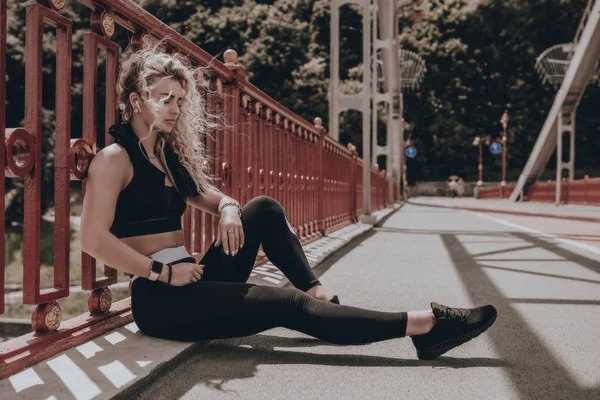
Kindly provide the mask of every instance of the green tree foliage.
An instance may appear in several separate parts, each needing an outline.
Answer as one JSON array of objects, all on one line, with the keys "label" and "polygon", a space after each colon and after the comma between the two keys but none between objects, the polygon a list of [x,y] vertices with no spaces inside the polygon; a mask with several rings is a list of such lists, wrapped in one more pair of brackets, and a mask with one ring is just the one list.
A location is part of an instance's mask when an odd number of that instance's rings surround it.
[{"label": "green tree foliage", "polygon": [[[406,117],[413,129],[409,132],[421,151],[413,169],[421,179],[442,178],[451,172],[475,180],[477,171],[478,151],[470,145],[476,135],[498,138],[502,129],[499,121],[504,110],[508,109],[510,114],[509,129],[508,164],[510,168],[509,178],[515,180],[524,165],[543,124],[554,99],[555,91],[552,87],[542,85],[534,67],[536,57],[549,46],[572,41],[587,0],[501,1],[481,1],[474,12],[465,0],[431,0],[432,6],[427,22],[411,26],[405,23],[401,38],[403,47],[417,52],[427,61],[428,73],[418,94],[405,96]],[[598,162],[600,115],[592,109],[600,99],[598,86],[590,85],[582,101],[577,118],[577,148],[580,170],[578,175],[599,173]],[[484,170],[486,180],[499,180],[501,159],[484,148]]]},{"label": "green tree foliage", "polygon": [[[550,46],[572,40],[587,0],[481,1],[476,9],[466,0],[429,0],[432,6],[426,22],[416,25],[401,21],[401,45],[418,53],[426,60],[428,70],[423,84],[416,94],[405,95],[405,116],[410,125],[409,133],[419,151],[419,157],[409,165],[409,171],[419,180],[444,179],[448,173],[456,173],[470,179],[476,178],[477,150],[471,146],[474,135],[500,136],[499,120],[505,108],[509,108],[509,154],[510,178],[515,179],[526,160],[554,98],[555,89],[542,85],[534,70],[535,57]],[[206,0],[136,0],[140,6],[211,54],[218,56],[229,47],[236,50],[251,82],[266,93],[310,122],[319,115],[328,127],[328,106],[330,26],[329,0]],[[8,84],[7,127],[23,125],[25,89],[25,2],[9,0],[7,66]],[[43,84],[43,139],[44,187],[42,199],[43,211],[52,204],[54,128],[54,45],[53,28],[45,29]],[[362,53],[362,13],[355,6],[347,5],[341,8],[340,56],[342,87],[351,92],[360,89]],[[598,175],[593,169],[600,159],[600,115],[592,108],[598,103],[600,94],[597,86],[590,85],[580,106],[577,121],[577,150],[580,172]],[[89,29],[90,10],[75,1],[68,1],[63,14],[73,22],[72,137],[80,137],[82,124],[83,36]],[[7,225],[19,225],[22,220],[22,179],[7,179]],[[361,113],[348,111],[341,116],[340,142],[353,142],[361,151]],[[486,147],[484,160],[486,180],[499,179],[499,158],[492,156]],[[132,35],[118,26],[113,39],[125,51]],[[99,115],[103,115],[103,89],[99,94]],[[98,77],[103,76],[104,68],[101,63]],[[99,120],[99,133],[105,128]]]}]

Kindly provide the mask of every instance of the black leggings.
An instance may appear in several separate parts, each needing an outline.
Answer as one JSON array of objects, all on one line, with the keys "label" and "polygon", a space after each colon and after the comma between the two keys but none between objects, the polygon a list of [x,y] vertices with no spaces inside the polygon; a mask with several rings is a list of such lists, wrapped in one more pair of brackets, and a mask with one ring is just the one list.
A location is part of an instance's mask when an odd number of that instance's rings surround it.
[{"label": "black leggings", "polygon": [[[260,196],[252,199],[244,207],[242,220],[245,237],[244,247],[234,256],[225,256],[221,246],[215,247],[214,242],[199,263],[205,265],[202,280],[180,287],[168,286],[160,282],[139,277],[132,283],[132,311],[134,319],[140,330],[147,335],[168,339],[190,341],[247,336],[276,327],[286,327],[334,344],[361,344],[401,337],[406,335],[407,312],[381,312],[330,303],[312,298],[304,292],[313,287],[320,284],[313,272],[280,204],[272,198]],[[282,271],[295,288],[281,288],[255,285],[246,283],[254,264],[260,243],[270,261]],[[177,262],[195,262],[191,257]]]}]

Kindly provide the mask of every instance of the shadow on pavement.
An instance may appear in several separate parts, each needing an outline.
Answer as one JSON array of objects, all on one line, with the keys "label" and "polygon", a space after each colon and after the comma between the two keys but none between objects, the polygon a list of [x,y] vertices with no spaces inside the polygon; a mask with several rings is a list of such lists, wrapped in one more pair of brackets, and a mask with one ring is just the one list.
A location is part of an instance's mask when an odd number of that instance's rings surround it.
[{"label": "shadow on pavement", "polygon": [[[492,303],[499,309],[499,316],[495,328],[488,331],[501,358],[508,361],[507,370],[513,382],[523,398],[554,398],[565,396],[572,398],[593,398],[593,390],[581,388],[572,380],[560,359],[556,358],[530,327],[526,320],[512,306],[516,300],[506,298],[481,268],[490,266],[481,264],[477,257],[502,252],[492,252],[484,254],[471,255],[460,241],[456,235],[444,233],[441,238],[468,293],[474,303]],[[511,234],[532,245],[518,249],[542,248],[597,272],[600,268],[597,261],[558,247],[531,234],[516,232]],[[545,304],[554,304],[551,300],[540,300]],[[481,231],[479,235],[486,235]]]},{"label": "shadow on pavement", "polygon": [[[579,278],[565,276],[556,274],[552,274],[536,272],[510,268],[487,265],[486,266],[487,269],[495,269],[503,271],[507,271],[530,275],[534,275],[539,276],[555,278],[596,284],[600,284],[600,280],[596,280]],[[528,259],[524,260],[514,259],[478,259],[479,262],[484,262],[488,261],[495,262],[512,262],[516,261],[539,262],[562,262],[565,260],[539,259]]]},{"label": "shadow on pavement", "polygon": [[[377,228],[377,231],[393,233],[431,235],[439,235],[473,304],[493,304],[498,310],[498,318],[493,328],[488,333],[501,359],[506,361],[506,369],[521,398],[559,398],[596,399],[600,398],[600,388],[582,388],[571,377],[561,361],[551,352],[547,346],[530,327],[526,320],[512,305],[520,303],[549,304],[600,305],[600,300],[572,299],[523,299],[507,298],[493,282],[483,269],[494,268],[510,272],[509,268],[501,268],[488,265],[479,257],[540,248],[559,256],[563,260],[509,259],[510,262],[565,261],[574,263],[600,274],[600,263],[596,260],[571,251],[555,243],[548,236],[519,232],[468,230],[456,230]],[[474,254],[469,253],[465,245],[469,240],[463,242],[459,239],[461,235],[498,238],[490,241],[474,241],[470,243],[487,243],[510,244],[519,246],[500,250]],[[600,281],[520,270],[512,270],[515,272],[596,284]],[[500,262],[504,260],[494,258],[486,261]],[[584,320],[581,329],[585,329]]]},{"label": "shadow on pavement", "polygon": [[[151,387],[136,393],[135,398],[180,398],[196,385],[200,385],[214,389],[227,392],[223,387],[228,381],[241,379],[254,378],[260,365],[292,365],[296,364],[356,367],[432,367],[437,368],[510,367],[508,362],[490,358],[472,358],[464,359],[445,357],[432,361],[422,361],[415,359],[404,359],[388,357],[357,355],[319,354],[281,350],[275,348],[303,348],[319,346],[335,346],[322,341],[310,338],[287,338],[260,334],[242,338],[222,340],[215,340],[202,347],[201,351],[161,376],[161,380]],[[117,399],[125,399],[118,395]],[[208,364],[211,368],[207,369]]]}]

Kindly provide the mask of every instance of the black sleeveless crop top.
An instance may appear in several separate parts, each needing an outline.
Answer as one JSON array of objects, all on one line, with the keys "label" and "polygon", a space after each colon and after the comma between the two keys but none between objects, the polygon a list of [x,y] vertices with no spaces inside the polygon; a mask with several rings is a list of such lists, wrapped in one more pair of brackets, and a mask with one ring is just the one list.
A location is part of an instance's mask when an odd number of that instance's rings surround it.
[{"label": "black sleeveless crop top", "polygon": [[186,209],[185,197],[174,187],[165,185],[166,174],[159,169],[146,159],[138,144],[139,140],[128,123],[112,126],[109,132],[127,152],[134,169],[134,175],[128,186],[120,192],[116,205],[114,221],[110,229],[111,233],[120,238],[174,231],[182,229],[181,218]]}]

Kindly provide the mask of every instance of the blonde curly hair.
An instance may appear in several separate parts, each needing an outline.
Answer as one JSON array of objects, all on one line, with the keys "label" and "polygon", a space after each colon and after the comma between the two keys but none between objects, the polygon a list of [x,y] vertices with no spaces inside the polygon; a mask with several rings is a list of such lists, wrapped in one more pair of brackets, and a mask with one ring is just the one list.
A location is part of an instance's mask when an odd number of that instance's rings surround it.
[{"label": "blonde curly hair", "polygon": [[[122,118],[124,122],[131,122],[134,110],[129,100],[130,93],[136,93],[147,102],[151,110],[158,111],[162,105],[152,100],[150,94],[154,84],[164,77],[177,80],[183,88],[184,96],[180,110],[180,114],[170,134],[166,135],[159,132],[155,149],[163,166],[175,186],[175,181],[165,159],[164,146],[167,141],[177,156],[180,163],[187,169],[194,180],[200,193],[204,192],[208,189],[219,191],[213,184],[215,178],[210,175],[209,168],[205,147],[202,141],[202,135],[206,135],[210,129],[219,129],[218,118],[207,113],[205,101],[197,86],[195,76],[196,70],[186,65],[184,56],[177,54],[167,54],[154,49],[147,49],[132,53],[127,60],[122,63],[117,89],[119,107],[122,112]],[[140,140],[140,144],[153,132],[151,127],[148,135]]]}]

